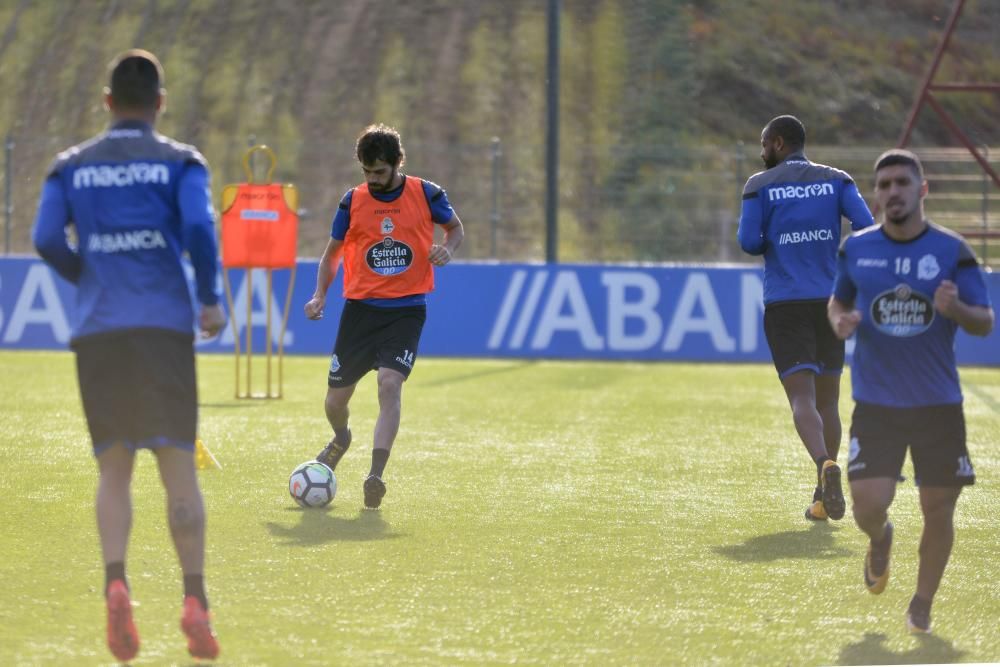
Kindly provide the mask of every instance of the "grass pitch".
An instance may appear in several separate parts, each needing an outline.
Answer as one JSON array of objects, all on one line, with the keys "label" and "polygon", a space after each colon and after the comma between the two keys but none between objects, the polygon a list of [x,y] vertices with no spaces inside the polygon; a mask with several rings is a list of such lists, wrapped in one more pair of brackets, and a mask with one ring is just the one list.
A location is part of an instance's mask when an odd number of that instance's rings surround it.
[{"label": "grass pitch", "polygon": [[[314,456],[330,436],[322,408],[328,360],[320,357],[286,358],[284,400],[235,401],[231,357],[200,356],[201,437],[224,467],[200,475],[209,517],[206,579],[222,649],[219,665],[635,664],[814,665],[1000,661],[1000,585],[994,574],[999,536],[995,510],[1000,504],[1000,370],[963,369],[970,448],[980,481],[958,501],[956,547],[934,606],[935,635],[917,638],[906,634],[903,614],[915,585],[920,516],[913,483],[901,484],[892,513],[897,531],[890,586],[882,596],[871,596],[862,588],[861,565],[867,542],[850,520],[810,526],[802,517],[813,486],[814,470],[796,437],[780,386],[769,366],[421,359],[405,388],[402,427],[386,472],[388,492],[380,512],[363,511],[361,485],[370,463],[370,442],[377,409],[373,374],[361,382],[352,405],[355,442],[338,469],[339,494],[327,510],[299,510],[287,494],[287,477],[295,465]],[[2,352],[0,517],[0,626],[0,664],[88,665],[113,662],[104,644],[103,578],[93,508],[96,478],[70,353]],[[143,644],[137,664],[188,664],[178,624],[181,594],[179,570],[165,526],[164,501],[152,455],[142,452],[137,463],[132,540],[127,562]],[[849,422],[849,381],[845,376],[842,420]]]}]

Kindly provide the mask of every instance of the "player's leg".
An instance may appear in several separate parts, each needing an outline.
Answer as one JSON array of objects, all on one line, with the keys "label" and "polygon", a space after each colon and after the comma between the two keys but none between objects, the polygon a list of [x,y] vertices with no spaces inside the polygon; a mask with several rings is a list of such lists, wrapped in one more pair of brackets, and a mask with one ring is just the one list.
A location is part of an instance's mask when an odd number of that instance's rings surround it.
[{"label": "player's leg", "polygon": [[[99,479],[96,500],[97,523],[105,566],[124,563],[132,520],[132,510],[130,488],[134,464],[134,453],[125,445],[118,443],[104,449],[97,457],[99,472]],[[113,577],[125,579],[123,571],[121,577]],[[106,581],[106,588],[112,582]]]},{"label": "player's leg", "polygon": [[845,360],[845,343],[837,337],[831,328],[827,317],[826,304],[817,304],[813,309],[813,323],[816,333],[816,348],[820,371],[816,379],[816,394],[817,408],[823,423],[824,441],[828,457],[836,462],[838,457],[842,435],[842,430],[839,406],[841,379]]},{"label": "player's leg", "polygon": [[365,506],[371,509],[379,507],[386,490],[382,477],[393,445],[398,432],[401,418],[401,407],[402,387],[406,378],[400,371],[384,367],[378,370],[378,391],[379,411],[374,432],[374,443],[370,470],[363,486]]},{"label": "player's leg", "polygon": [[823,500],[824,493],[822,480],[824,467],[831,460],[826,451],[823,421],[817,407],[816,376],[822,368],[819,356],[816,314],[823,304],[810,302],[771,304],[765,307],[764,329],[775,367],[789,402],[797,434],[816,466],[817,484],[812,503],[806,510],[805,517],[812,520],[823,520],[830,516],[838,519],[843,516],[843,493],[840,485],[839,470],[833,462],[830,467],[827,495],[833,502],[833,513],[825,507]]},{"label": "player's leg", "polygon": [[781,382],[791,409],[796,431],[811,457],[815,460],[830,458],[825,445],[823,420],[817,408],[817,397],[816,376],[813,370],[799,370],[781,378]]},{"label": "player's leg", "polygon": [[384,325],[381,329],[376,354],[379,412],[375,427],[371,467],[363,486],[365,506],[371,509],[379,507],[386,490],[383,480],[383,473],[400,426],[402,389],[416,362],[418,346],[427,311],[423,306],[385,310],[391,311],[380,314]]},{"label": "player's leg", "polygon": [[356,387],[356,383],[345,386],[329,386],[324,404],[326,416],[334,432],[334,436],[315,459],[325,464],[333,470],[335,470],[339,462],[350,446],[352,439],[352,434],[348,424],[350,415],[349,404]]},{"label": "player's leg", "polygon": [[884,538],[888,521],[888,510],[894,498],[896,483],[895,479],[889,478],[869,478],[865,479],[851,479],[850,488],[852,499],[852,513],[858,527],[874,542],[880,542]]},{"label": "player's leg", "polygon": [[131,369],[137,361],[121,336],[97,335],[75,343],[77,372],[82,401],[99,471],[99,478],[95,501],[97,523],[105,569],[105,594],[107,610],[106,638],[110,650],[119,661],[130,661],[138,654],[140,640],[133,621],[130,593],[125,571],[125,560],[132,519],[130,487],[134,465],[134,451],[132,447],[137,422],[134,416]]},{"label": "player's leg", "polygon": [[138,652],[140,641],[133,619],[130,595],[125,574],[124,564],[132,517],[130,485],[134,463],[134,455],[131,449],[121,444],[115,444],[103,450],[97,457],[100,474],[96,499],[97,521],[106,573],[105,592],[107,611],[107,643],[113,655],[119,660],[126,662],[134,659]]},{"label": "player's leg", "polygon": [[[401,416],[401,404],[402,390],[406,377],[397,370],[390,368],[379,368],[377,377],[378,389],[379,415],[376,422],[374,434],[374,449],[380,449],[390,451],[398,433]],[[381,471],[375,471],[379,476]]]},{"label": "player's leg", "polygon": [[812,505],[806,510],[806,517],[813,520],[829,517],[838,520],[843,517],[846,508],[841,482],[841,471],[827,451],[825,441],[824,421],[817,408],[817,391],[816,376],[812,370],[799,370],[781,378],[791,409],[796,430],[816,466],[817,474],[817,487]]},{"label": "player's leg", "polygon": [[166,493],[167,516],[170,532],[183,573],[184,593],[181,627],[188,640],[188,649],[191,655],[198,658],[214,659],[219,654],[219,645],[211,626],[204,583],[205,528],[206,522],[204,505],[197,478],[193,452],[183,448],[166,446],[154,450],[158,460],[160,476]]},{"label": "player's leg", "polygon": [[825,509],[832,519],[841,519],[846,511],[846,506],[841,481],[841,472],[837,462],[842,434],[842,429],[839,411],[840,385],[840,374],[824,372],[816,376],[816,406],[822,423],[824,444],[828,459],[819,468],[819,487]]},{"label": "player's leg", "polygon": [[816,377],[816,397],[817,407],[823,426],[823,438],[827,456],[834,461],[838,459],[840,445],[842,438],[842,425],[839,410],[840,386],[840,375],[823,374]]},{"label": "player's leg", "polygon": [[868,591],[876,595],[884,591],[889,579],[889,565],[893,536],[893,526],[888,517],[888,509],[893,501],[898,477],[903,465],[907,449],[905,424],[909,416],[901,410],[857,403],[853,412],[850,433],[850,449],[848,457],[848,475],[852,500],[852,510],[856,524],[869,537],[870,543],[864,560],[863,581]]},{"label": "player's leg", "polygon": [[[185,579],[191,576],[202,577],[204,564],[206,518],[203,500],[198,483],[193,453],[182,448],[165,446],[154,450],[158,462],[160,477],[166,493],[166,507],[169,529]],[[192,592],[207,606],[203,588]]]},{"label": "player's leg", "polygon": [[866,588],[873,594],[880,594],[886,587],[889,577],[889,563],[893,538],[893,525],[888,519],[888,509],[894,497],[896,482],[895,478],[870,478],[850,481],[850,486],[853,505],[853,514],[856,524],[869,538],[870,542],[864,564],[863,577]]},{"label": "player's leg", "polygon": [[931,604],[939,586],[954,543],[954,524],[953,520],[956,503],[961,491],[961,487],[929,487],[923,486],[919,488],[921,509],[925,519],[919,547],[919,563],[916,593],[911,601],[908,611],[908,624],[911,630],[917,632],[930,632],[930,612]]},{"label": "player's leg", "polygon": [[129,339],[143,362],[135,364],[136,381],[132,384],[136,400],[135,412],[142,416],[137,446],[151,449],[156,458],[161,481],[165,491],[168,527],[182,571],[184,592],[181,628],[186,635],[189,652],[196,658],[214,658],[220,649],[210,626],[203,579],[205,546],[205,509],[197,477],[194,452],[197,427],[197,409],[198,397],[192,336],[165,331],[148,331]]},{"label": "player's leg", "polygon": [[959,404],[931,407],[913,411],[913,444],[911,449],[916,482],[919,487],[920,501],[924,522],[919,549],[919,565],[916,591],[907,610],[907,625],[912,632],[925,633],[931,630],[931,606],[950,556],[954,541],[954,514],[957,501],[963,486],[974,484],[975,474],[966,445],[966,429],[962,408]]},{"label": "player's leg", "polygon": [[375,350],[374,339],[377,323],[370,308],[349,300],[344,305],[328,372],[328,389],[324,403],[325,414],[334,432],[334,436],[317,456],[316,460],[325,464],[333,471],[352,443],[352,435],[349,425],[350,412],[349,405],[358,381],[373,367]]}]

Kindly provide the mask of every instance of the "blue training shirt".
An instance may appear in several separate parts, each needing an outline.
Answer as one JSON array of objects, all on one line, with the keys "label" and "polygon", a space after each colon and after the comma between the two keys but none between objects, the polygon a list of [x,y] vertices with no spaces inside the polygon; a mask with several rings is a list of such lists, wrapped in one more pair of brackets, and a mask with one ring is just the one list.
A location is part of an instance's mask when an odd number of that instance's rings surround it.
[{"label": "blue training shirt", "polygon": [[[432,182],[420,179],[429,206],[433,222],[437,224],[446,224],[451,221],[454,211],[444,189]],[[339,241],[343,241],[350,226],[350,212],[353,188],[346,192],[339,205],[332,222],[331,237]],[[417,294],[393,299],[365,299],[361,302],[378,307],[402,307],[426,304],[426,294]],[[383,193],[370,192],[373,198],[385,202],[392,202],[402,194],[407,176],[403,174],[403,181],[399,188]]]},{"label": "blue training shirt", "polygon": [[935,290],[945,278],[957,284],[960,300],[969,305],[990,307],[990,298],[984,278],[973,251],[961,237],[931,223],[920,236],[905,242],[891,240],[879,225],[854,234],[845,240],[838,256],[838,266],[833,293],[838,300],[859,310],[863,316],[857,329],[852,365],[852,394],[855,401],[891,407],[914,407],[962,403],[962,398],[953,345],[958,323],[935,312],[933,302]]},{"label": "blue training shirt", "polygon": [[774,167],[751,176],[745,184],[737,238],[743,250],[749,254],[765,256],[763,298],[765,304],[792,301],[828,299],[835,272],[837,251],[841,238],[841,217],[848,217],[853,231],[874,225],[873,217],[850,175],[838,169],[809,161],[802,153],[795,153]]},{"label": "blue training shirt", "polygon": [[[197,300],[204,305],[216,305],[217,250],[208,166],[197,149],[157,134],[149,124],[139,121],[121,121],[90,140],[60,153],[52,164],[42,190],[32,238],[38,252],[61,276],[77,286],[72,338],[131,328],[159,328],[191,334],[194,329],[194,314],[181,257],[186,249],[195,270]],[[77,245],[70,245],[66,231],[74,226]]]}]

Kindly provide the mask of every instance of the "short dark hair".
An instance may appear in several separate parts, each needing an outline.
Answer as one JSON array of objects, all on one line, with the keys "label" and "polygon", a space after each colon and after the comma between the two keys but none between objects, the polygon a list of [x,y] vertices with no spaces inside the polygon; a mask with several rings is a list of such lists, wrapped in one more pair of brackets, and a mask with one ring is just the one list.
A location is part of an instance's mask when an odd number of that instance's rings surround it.
[{"label": "short dark hair", "polygon": [[391,127],[381,124],[374,124],[365,128],[359,136],[356,145],[356,157],[364,165],[372,165],[376,160],[381,160],[395,167],[401,167],[405,161],[405,152],[398,131]]},{"label": "short dark hair", "polygon": [[803,123],[798,119],[791,115],[782,115],[774,118],[766,124],[765,131],[767,134],[781,136],[787,145],[793,148],[801,148],[805,146],[806,133]]},{"label": "short dark hair", "polygon": [[906,165],[910,167],[921,182],[925,180],[924,172],[921,161],[915,153],[905,149],[895,148],[883,152],[877,159],[874,166],[874,170],[876,173],[883,168],[896,165]]},{"label": "short dark hair", "polygon": [[109,65],[109,89],[113,103],[121,109],[134,110],[150,110],[155,109],[161,94],[164,76],[161,64],[153,54],[141,49],[130,49],[116,56]]}]

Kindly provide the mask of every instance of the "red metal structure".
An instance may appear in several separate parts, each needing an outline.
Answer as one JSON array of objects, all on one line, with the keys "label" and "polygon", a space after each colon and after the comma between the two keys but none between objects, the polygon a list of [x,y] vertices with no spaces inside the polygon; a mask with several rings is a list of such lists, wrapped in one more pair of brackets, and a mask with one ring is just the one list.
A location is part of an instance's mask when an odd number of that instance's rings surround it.
[{"label": "red metal structure", "polygon": [[915,101],[906,119],[902,133],[897,143],[898,147],[905,147],[909,141],[917,118],[921,109],[925,103],[935,111],[948,129],[967,149],[982,168],[1000,189],[1000,175],[995,171],[969,138],[949,114],[943,108],[935,95],[935,91],[946,92],[991,92],[1000,93],[1000,83],[967,83],[959,82],[935,83],[934,78],[948,46],[964,6],[966,0],[955,0],[951,13],[944,28],[944,32],[927,71],[917,90]]}]

